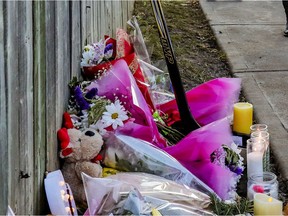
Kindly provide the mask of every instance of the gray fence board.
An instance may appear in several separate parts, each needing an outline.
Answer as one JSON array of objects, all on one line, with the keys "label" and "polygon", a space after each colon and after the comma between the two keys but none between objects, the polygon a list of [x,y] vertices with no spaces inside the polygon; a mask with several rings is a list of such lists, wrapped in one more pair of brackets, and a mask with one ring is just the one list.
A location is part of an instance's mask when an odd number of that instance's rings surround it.
[{"label": "gray fence board", "polygon": [[58,102],[56,105],[56,122],[57,126],[61,126],[62,122],[62,116],[64,111],[67,106],[68,96],[68,83],[70,79],[70,43],[69,39],[70,39],[69,27],[68,23],[69,23],[69,1],[56,1],[56,14],[55,12],[56,20],[55,24],[56,28],[56,58],[56,72],[55,70],[56,76],[56,101]]},{"label": "gray fence board", "polygon": [[44,176],[43,172],[46,168],[45,157],[46,159],[46,141],[45,137],[46,129],[45,112],[46,80],[46,74],[45,76],[46,67],[45,36],[46,38],[45,29],[45,1],[36,1],[32,3],[34,8],[33,16],[39,18],[34,21],[33,29],[34,28],[33,34],[34,42],[34,54],[35,58],[33,59],[34,73],[33,87],[34,93],[34,159],[35,163],[34,170],[34,188],[38,188],[34,192],[34,197],[33,204],[35,207],[34,211],[44,215],[43,208],[36,203],[44,203],[45,199],[45,192],[42,186]]},{"label": "gray fence board", "polygon": [[27,173],[27,178],[20,177],[19,185],[22,195],[18,196],[20,203],[26,203],[26,209],[20,208],[18,210],[18,214],[25,214],[26,211],[31,212],[33,208],[33,202],[26,202],[34,196],[29,192],[33,190],[34,167],[33,134],[33,62],[33,31],[31,23],[33,23],[32,14],[32,1],[26,2],[22,1],[17,3],[18,9],[18,44],[17,42],[18,50],[18,68],[19,90],[18,92],[19,96],[19,108],[18,106],[19,117],[18,122],[13,122],[19,126],[19,153],[20,157],[19,159],[20,175],[22,171],[25,176]]},{"label": "gray fence board", "polygon": [[86,1],[80,1],[81,5],[80,3],[81,7],[80,6],[81,10],[80,12],[81,16],[81,43],[82,47],[83,47],[89,43],[88,41],[87,34],[87,26],[86,22],[87,18],[86,13],[86,5],[87,7]]},{"label": "gray fence board", "polygon": [[20,203],[19,196],[14,196],[21,193],[20,187],[17,185],[20,185],[20,180],[19,176],[20,172],[20,151],[19,153],[20,145],[19,137],[20,129],[19,121],[20,117],[19,111],[20,103],[19,90],[20,82],[19,78],[18,61],[18,54],[19,50],[17,45],[18,43],[18,24],[17,20],[19,19],[18,14],[18,7],[16,2],[8,1],[10,2],[6,2],[6,23],[5,27],[7,27],[6,36],[7,34],[7,41],[5,41],[7,44],[5,48],[6,56],[5,60],[7,65],[6,69],[7,75],[7,103],[8,111],[7,109],[8,119],[7,125],[8,133],[8,150],[9,162],[8,167],[9,171],[8,176],[8,204],[14,204],[14,211],[18,214],[20,210]]},{"label": "gray fence board", "polygon": [[121,27],[122,25],[123,27],[123,20],[121,15],[122,11],[118,9],[121,8],[121,2],[119,1],[115,1],[114,3],[113,1],[114,8],[113,6],[112,13],[112,32],[113,38],[116,33],[117,28]]},{"label": "gray fence board", "polygon": [[46,141],[47,145],[46,154],[46,171],[53,171],[59,167],[58,154],[55,155],[57,147],[56,143],[57,143],[56,131],[59,126],[56,122],[56,106],[57,102],[56,97],[56,92],[57,87],[56,80],[56,38],[55,18],[56,14],[56,1],[45,1],[45,16],[46,24],[45,29],[46,38],[45,45],[46,55],[45,59],[46,63],[46,92],[47,97],[45,97],[46,105]]},{"label": "gray fence board", "polygon": [[59,153],[57,138],[57,130],[62,126],[62,116],[67,106],[69,94],[68,84],[72,76],[77,76],[81,74],[80,65],[82,49],[86,43],[95,42],[103,38],[105,34],[115,37],[116,27],[124,28],[131,11],[132,2],[88,0],[84,1],[0,1],[0,114],[0,155],[1,159],[0,172],[0,215],[6,213],[8,203],[17,215],[24,215],[47,214],[43,182],[45,171],[53,171],[60,168]]},{"label": "gray fence board", "polygon": [[[110,34],[108,35],[115,38],[116,34],[115,36],[115,29],[113,32],[113,19],[112,12],[113,8],[112,6],[113,2],[111,1],[105,1],[101,4],[104,5],[105,16],[107,21],[103,27],[106,28],[107,33],[105,34]],[[99,21],[101,21],[100,19]],[[104,29],[103,31],[105,31]]]},{"label": "gray fence board", "polygon": [[[4,215],[6,213],[6,209],[8,204],[8,168],[7,170],[8,164],[8,143],[7,136],[8,138],[7,129],[7,123],[6,92],[7,87],[6,78],[5,68],[4,55],[4,13],[0,13],[0,99],[1,97],[0,104],[0,114],[1,112],[0,119],[0,153],[1,163],[0,167],[1,171],[0,185],[4,188],[1,188],[0,193],[0,215]],[[0,11],[4,11],[3,3],[1,0],[0,5]]]},{"label": "gray fence board", "polygon": [[80,1],[71,1],[70,3],[70,7],[71,15],[70,13],[71,31],[71,57],[70,61],[71,69],[71,77],[75,76],[78,77],[80,76],[80,72],[81,52],[82,48],[81,41],[81,15],[79,12],[80,5]]}]

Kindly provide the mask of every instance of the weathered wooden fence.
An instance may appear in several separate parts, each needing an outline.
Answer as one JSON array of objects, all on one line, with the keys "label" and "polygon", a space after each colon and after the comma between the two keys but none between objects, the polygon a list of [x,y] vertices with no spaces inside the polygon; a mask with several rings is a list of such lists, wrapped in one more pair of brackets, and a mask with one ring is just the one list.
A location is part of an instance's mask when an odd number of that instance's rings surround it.
[{"label": "weathered wooden fence", "polygon": [[125,28],[126,22],[130,17],[133,7],[133,1],[120,1],[107,0],[103,1],[0,1],[0,132],[0,156],[1,160],[0,171],[0,215],[5,214],[9,204],[16,214],[42,214],[45,208],[45,192],[43,186],[43,181],[46,170],[51,171],[59,167],[56,132],[61,126],[63,112],[66,108],[69,90],[67,85],[71,77],[81,75],[79,66],[81,55],[81,50],[84,45],[100,39],[105,33],[114,36],[116,27],[121,27]]}]

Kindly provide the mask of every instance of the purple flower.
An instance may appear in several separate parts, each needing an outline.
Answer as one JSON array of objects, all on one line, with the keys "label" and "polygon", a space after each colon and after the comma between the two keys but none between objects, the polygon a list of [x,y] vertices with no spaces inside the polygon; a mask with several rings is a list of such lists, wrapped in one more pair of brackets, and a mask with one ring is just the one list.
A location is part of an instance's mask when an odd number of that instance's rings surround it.
[{"label": "purple flower", "polygon": [[109,50],[113,49],[113,44],[111,43],[107,45],[104,50],[104,54],[106,54]]},{"label": "purple flower", "polygon": [[238,175],[242,174],[243,170],[243,169],[234,165],[230,165],[228,166],[230,170]]},{"label": "purple flower", "polygon": [[92,88],[87,94],[86,92],[85,98],[90,99],[91,99],[95,96],[97,95],[98,91],[98,89],[96,88]]},{"label": "purple flower", "polygon": [[81,110],[86,110],[90,108],[89,104],[84,98],[81,90],[79,86],[75,87],[74,91],[74,95],[77,103]]},{"label": "purple flower", "polygon": [[211,162],[221,166],[225,166],[225,160],[226,154],[225,150],[221,147],[217,149],[211,154],[210,158]]},{"label": "purple flower", "polygon": [[93,64],[98,64],[103,60],[104,54],[105,45],[101,39],[98,43],[95,43],[91,45],[94,47],[94,53],[95,51],[93,62],[95,63]]},{"label": "purple flower", "polygon": [[104,56],[106,59],[110,59],[113,55],[113,44],[108,44],[105,48],[104,52]]}]

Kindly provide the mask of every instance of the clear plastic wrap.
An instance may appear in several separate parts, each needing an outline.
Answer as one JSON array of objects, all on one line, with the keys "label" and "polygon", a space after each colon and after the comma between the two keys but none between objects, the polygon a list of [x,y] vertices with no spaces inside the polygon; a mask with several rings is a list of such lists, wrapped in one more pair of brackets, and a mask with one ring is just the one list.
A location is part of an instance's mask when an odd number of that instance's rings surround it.
[{"label": "clear plastic wrap", "polygon": [[[170,80],[169,73],[162,70],[152,65],[148,51],[139,25],[135,16],[133,16],[127,23],[134,29],[133,33],[130,37],[130,39],[133,44],[134,49],[138,59],[138,61],[143,72],[150,90],[151,96],[152,94],[152,99],[155,105],[161,104],[169,101],[175,98],[174,94],[173,94]],[[165,65],[166,67],[166,62]]]},{"label": "clear plastic wrap", "polygon": [[121,171],[132,172],[143,172],[152,174],[163,177],[170,180],[174,181],[178,183],[184,184],[190,187],[198,190],[207,194],[214,193],[213,190],[195,176],[188,170],[183,166],[174,158],[164,151],[157,147],[145,141],[129,136],[118,134],[110,134],[105,140],[105,148],[104,165]]},{"label": "clear plastic wrap", "polygon": [[107,215],[111,213],[114,215],[130,214],[135,215],[151,215],[152,210],[156,209],[163,215],[213,215],[209,208],[210,200],[208,196],[196,190],[161,177],[145,173],[120,173],[104,178],[93,178],[83,173],[82,175],[89,208],[89,215]]}]

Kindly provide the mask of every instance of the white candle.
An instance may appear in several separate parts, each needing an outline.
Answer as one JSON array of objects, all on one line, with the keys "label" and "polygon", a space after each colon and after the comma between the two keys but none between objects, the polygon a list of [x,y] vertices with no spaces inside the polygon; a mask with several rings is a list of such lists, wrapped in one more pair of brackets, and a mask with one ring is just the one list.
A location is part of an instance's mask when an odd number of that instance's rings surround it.
[{"label": "white candle", "polygon": [[254,214],[255,216],[260,215],[283,215],[282,212],[283,205],[282,202],[269,196],[265,194],[260,193],[256,193],[254,196]]},{"label": "white candle", "polygon": [[263,172],[263,154],[264,153],[255,151],[256,152],[251,152],[247,154],[247,174],[248,178],[253,174],[262,174]]}]

